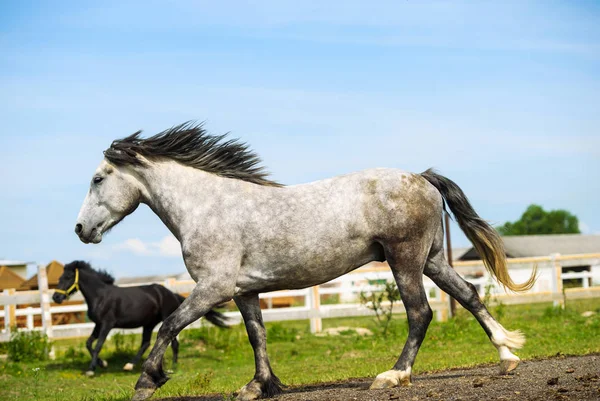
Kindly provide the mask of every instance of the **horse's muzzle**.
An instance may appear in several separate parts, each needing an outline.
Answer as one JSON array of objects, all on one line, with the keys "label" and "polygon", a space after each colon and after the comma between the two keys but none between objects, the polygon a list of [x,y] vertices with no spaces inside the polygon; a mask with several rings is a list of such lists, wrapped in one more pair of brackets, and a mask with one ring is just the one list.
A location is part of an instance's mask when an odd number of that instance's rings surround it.
[{"label": "horse's muzzle", "polygon": [[57,293],[55,292],[52,297],[53,301],[58,304],[61,304],[66,298],[67,297],[63,294]]},{"label": "horse's muzzle", "polygon": [[81,241],[87,244],[92,243],[90,242],[96,243],[100,242],[101,238],[101,234],[99,233],[99,229],[103,224],[101,223],[92,228],[88,234],[85,226],[81,223],[77,223],[75,227],[75,232],[78,236]]}]

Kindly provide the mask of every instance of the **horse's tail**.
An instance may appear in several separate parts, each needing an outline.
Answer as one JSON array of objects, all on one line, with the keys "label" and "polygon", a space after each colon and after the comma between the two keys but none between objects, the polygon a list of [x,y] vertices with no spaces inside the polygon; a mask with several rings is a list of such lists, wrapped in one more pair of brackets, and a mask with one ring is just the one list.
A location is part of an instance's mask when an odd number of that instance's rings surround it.
[{"label": "horse's tail", "polygon": [[516,292],[526,291],[532,288],[537,278],[537,267],[535,267],[530,278],[522,284],[515,283],[511,278],[508,272],[505,249],[501,238],[495,229],[477,215],[466,196],[459,186],[451,180],[437,173],[433,169],[429,169],[420,175],[433,185],[439,191],[455,217],[458,224],[467,237],[471,241],[481,257],[486,268],[504,287]]},{"label": "horse's tail", "polygon": [[229,318],[223,314],[214,310],[210,310],[204,317],[210,322],[215,325],[222,328],[228,328],[230,327],[229,322]]},{"label": "horse's tail", "polygon": [[[223,328],[230,328],[229,322],[229,318],[223,314],[214,310],[211,310],[204,315],[207,320],[216,326]],[[175,295],[179,301],[180,305],[186,298],[180,294],[175,293]]]}]

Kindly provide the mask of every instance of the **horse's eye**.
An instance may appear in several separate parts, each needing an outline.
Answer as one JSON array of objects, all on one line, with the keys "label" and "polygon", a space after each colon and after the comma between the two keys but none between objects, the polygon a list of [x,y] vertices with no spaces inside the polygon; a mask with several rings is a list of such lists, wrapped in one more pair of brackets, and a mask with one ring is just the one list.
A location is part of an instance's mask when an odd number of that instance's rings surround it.
[{"label": "horse's eye", "polygon": [[103,177],[100,177],[98,176],[93,178],[93,182],[94,184],[98,184],[103,181]]}]

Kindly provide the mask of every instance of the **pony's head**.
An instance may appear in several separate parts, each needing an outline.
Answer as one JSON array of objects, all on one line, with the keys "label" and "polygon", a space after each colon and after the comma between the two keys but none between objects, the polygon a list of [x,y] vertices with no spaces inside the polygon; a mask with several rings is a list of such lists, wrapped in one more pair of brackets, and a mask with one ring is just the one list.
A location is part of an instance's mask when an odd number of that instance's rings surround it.
[{"label": "pony's head", "polygon": [[63,273],[59,279],[58,285],[53,295],[53,301],[59,304],[79,290],[79,270],[90,266],[85,262],[79,261],[75,261],[65,265]]},{"label": "pony's head", "polygon": [[[60,304],[61,303],[79,290],[82,280],[89,284],[96,285],[100,282],[113,285],[115,280],[114,277],[104,270],[95,270],[88,262],[76,260],[65,265],[63,273],[59,279],[59,282],[53,295],[53,301]],[[93,276],[93,280],[90,280],[90,272]],[[85,280],[87,276],[87,282]]]},{"label": "pony's head", "polygon": [[79,213],[75,228],[75,232],[83,243],[101,243],[103,234],[132,212],[139,206],[141,199],[141,189],[138,181],[133,174],[133,169],[126,166],[118,166],[105,158],[100,164],[93,175],[88,192]]}]

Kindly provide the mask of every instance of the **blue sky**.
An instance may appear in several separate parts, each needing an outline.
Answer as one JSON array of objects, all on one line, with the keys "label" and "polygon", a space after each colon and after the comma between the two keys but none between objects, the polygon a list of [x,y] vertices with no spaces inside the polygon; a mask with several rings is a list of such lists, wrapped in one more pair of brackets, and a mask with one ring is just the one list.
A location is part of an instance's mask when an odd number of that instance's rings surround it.
[{"label": "blue sky", "polygon": [[[369,167],[395,167],[418,172],[433,166],[458,183],[465,191],[481,216],[496,224],[517,219],[531,202],[549,209],[564,208],[578,215],[585,233],[600,233],[600,51],[600,3],[593,1],[516,1],[486,2],[409,0],[384,2],[334,1],[205,2],[201,1],[87,2],[1,2],[0,12],[0,257],[46,263],[53,259],[66,262],[80,257],[122,276],[183,272],[185,266],[168,231],[146,207],[142,207],[105,237],[101,245],[83,245],[73,233],[75,219],[94,170],[111,141],[143,128],[148,135],[187,120],[204,120],[212,133],[229,132],[252,145],[277,180],[287,184],[307,182]],[[453,226],[454,246],[468,246],[467,239]]]}]

